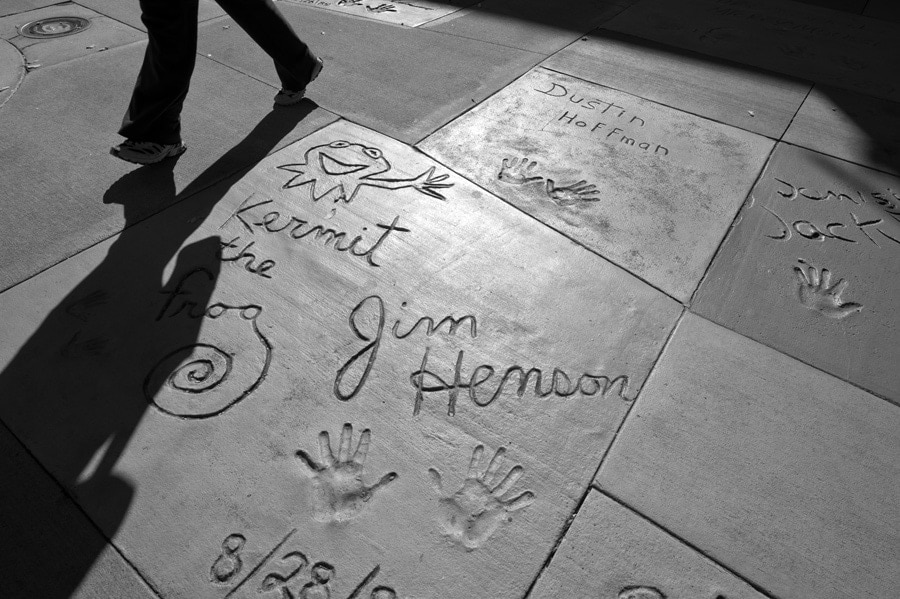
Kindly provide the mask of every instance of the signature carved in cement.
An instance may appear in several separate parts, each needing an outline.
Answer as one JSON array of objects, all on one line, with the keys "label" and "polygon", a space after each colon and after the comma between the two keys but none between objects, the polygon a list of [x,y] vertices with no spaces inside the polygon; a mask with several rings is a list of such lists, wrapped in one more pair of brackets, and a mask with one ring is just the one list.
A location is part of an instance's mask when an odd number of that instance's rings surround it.
[{"label": "signature carved in cement", "polygon": [[820,270],[801,259],[799,259],[800,266],[795,266],[794,271],[797,277],[798,285],[798,293],[801,304],[808,309],[816,311],[829,318],[836,319],[842,319],[863,309],[863,305],[853,302],[843,302],[841,297],[849,283],[843,279],[838,279],[832,286],[830,271],[824,268]]},{"label": "signature carved in cement", "polygon": [[376,484],[368,486],[362,481],[364,465],[369,448],[371,433],[369,429],[362,430],[356,449],[351,454],[352,438],[352,424],[346,423],[342,429],[337,456],[333,453],[328,432],[323,430],[318,436],[320,463],[315,462],[304,450],[299,450],[296,454],[308,471],[313,480],[314,519],[321,521],[345,521],[356,517],[379,490],[398,478],[397,472],[386,473]]},{"label": "signature carved in cement", "polygon": [[460,489],[450,496],[444,496],[441,473],[432,467],[428,471],[435,489],[441,497],[443,534],[470,551],[478,548],[493,534],[507,517],[507,513],[527,508],[534,500],[534,493],[527,491],[511,496],[510,492],[523,474],[523,468],[519,465],[514,466],[502,477],[499,472],[502,459],[506,451],[503,447],[499,448],[490,461],[486,469],[482,470],[484,446],[479,444],[473,452],[466,477]]},{"label": "signature carved in cement", "polygon": [[216,277],[205,268],[197,268],[183,276],[170,291],[162,292],[168,297],[156,319],[161,323],[171,322],[177,327],[177,318],[206,319],[223,323],[234,322],[238,326],[228,326],[234,333],[228,347],[224,349],[211,343],[197,343],[174,349],[161,358],[150,370],[144,381],[144,391],[147,401],[166,414],[189,419],[209,418],[220,414],[252,394],[264,380],[271,362],[273,346],[263,334],[257,321],[264,309],[259,305],[249,304],[240,306],[216,303],[204,308],[190,298],[188,281],[194,277],[205,277],[211,281]]},{"label": "signature carved in cement", "polygon": [[283,165],[277,167],[296,174],[282,186],[286,189],[312,184],[312,201],[324,199],[349,203],[354,199],[361,187],[368,186],[391,190],[412,188],[425,195],[441,200],[447,199],[437,190],[453,187],[454,183],[447,183],[448,174],[434,176],[435,166],[413,178],[403,179],[375,178],[390,171],[392,167],[379,148],[371,147],[340,140],[326,145],[315,146],[306,151],[303,162]]}]

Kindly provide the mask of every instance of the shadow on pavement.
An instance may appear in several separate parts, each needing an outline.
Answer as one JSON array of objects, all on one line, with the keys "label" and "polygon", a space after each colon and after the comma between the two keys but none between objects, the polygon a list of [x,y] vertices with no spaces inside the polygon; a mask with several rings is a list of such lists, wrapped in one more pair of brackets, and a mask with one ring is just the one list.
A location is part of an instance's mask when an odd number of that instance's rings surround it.
[{"label": "shadow on pavement", "polygon": [[[4,494],[0,500],[0,525],[6,546],[15,548],[12,564],[6,560],[1,588],[10,590],[4,596],[71,597],[105,546],[105,538],[113,538],[126,516],[136,490],[134,483],[115,472],[116,464],[162,385],[193,386],[210,385],[217,374],[216,356],[206,357],[199,337],[202,321],[219,276],[220,239],[214,235],[183,245],[231,186],[222,184],[193,199],[198,205],[190,220],[170,218],[164,222],[152,222],[156,235],[148,235],[145,227],[127,227],[109,247],[106,257],[52,310],[0,375],[0,412],[14,434],[80,505],[89,506],[90,516],[104,534],[74,540],[78,549],[63,559],[48,559],[47,538],[66,545],[70,540],[57,538],[59,531],[42,529],[53,522],[52,506],[35,510],[40,500],[23,494]],[[199,190],[193,183],[176,196],[173,177],[174,159],[162,164],[140,167],[119,179],[105,194],[103,202],[122,205],[128,226],[147,211],[146,202],[166,203],[187,197]],[[273,110],[240,142],[206,170],[215,173],[238,158],[250,168],[265,157],[315,106],[307,101],[295,108]],[[0,472],[5,481],[16,480],[15,472]],[[13,469],[11,463],[0,459],[3,469]],[[208,181],[203,173],[195,181]],[[176,264],[167,276],[167,265]]]},{"label": "shadow on pavement", "polygon": [[[114,469],[160,386],[175,372],[150,377],[162,357],[198,345],[202,319],[191,315],[204,312],[214,292],[220,268],[218,237],[208,237],[183,246],[229,187],[221,184],[214,197],[204,195],[191,222],[168,220],[151,246],[134,225],[157,204],[165,204],[192,196],[210,182],[209,173],[221,173],[227,164],[255,165],[314,108],[308,102],[301,107],[270,112],[245,139],[222,156],[181,193],[176,195],[172,163],[135,169],[108,188],[103,201],[123,206],[127,227],[109,247],[106,257],[51,311],[0,376],[0,413],[19,439],[81,505],[91,506],[91,516],[106,538],[113,538],[126,516],[137,488]],[[34,513],[33,505],[0,503],[4,544],[16,547],[15,566],[7,563],[4,587],[15,584],[8,596],[71,597],[106,544],[103,536],[79,540],[79,550],[64,560],[47,560],[45,542],[55,531],[36,532],[53,520],[49,514]],[[900,169],[900,155],[884,147],[892,141],[876,116],[858,116],[854,122],[870,138],[870,163]],[[840,109],[853,118],[854,106],[844,93],[833,97]],[[186,374],[193,383],[209,375],[202,368]],[[517,19],[517,10],[504,4],[503,17]],[[694,52],[668,47],[671,54],[695,56]],[[177,291],[174,286],[195,272],[201,272]],[[167,310],[167,298],[184,307]],[[735,64],[718,58],[705,57],[712,63]],[[169,275],[167,269],[173,260],[176,265]]]}]

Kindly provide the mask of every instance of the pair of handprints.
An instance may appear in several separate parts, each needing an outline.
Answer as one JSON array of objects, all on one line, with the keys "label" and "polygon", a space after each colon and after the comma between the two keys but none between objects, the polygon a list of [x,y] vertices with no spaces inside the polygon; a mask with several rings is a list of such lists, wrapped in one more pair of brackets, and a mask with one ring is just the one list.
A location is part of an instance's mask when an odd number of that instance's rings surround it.
[{"label": "pair of handprints", "polygon": [[521,159],[511,158],[504,158],[497,178],[501,181],[511,185],[522,186],[532,184],[542,184],[544,192],[549,199],[560,206],[567,206],[585,202],[592,202],[601,200],[597,186],[589,183],[584,179],[571,184],[558,187],[553,179],[548,178],[535,174],[538,163],[526,157]]},{"label": "pair of handprints", "polygon": [[[455,542],[470,550],[480,547],[499,527],[506,519],[506,514],[526,508],[534,501],[534,494],[528,490],[517,494],[511,491],[523,474],[523,468],[517,464],[503,474],[501,467],[506,450],[501,446],[485,466],[484,445],[478,445],[473,451],[465,480],[455,493],[445,494],[442,484],[442,475],[434,467],[428,470],[434,488],[438,495],[442,513],[441,522],[443,534]],[[315,519],[322,521],[344,521],[357,517],[376,494],[398,478],[398,473],[388,472],[372,485],[366,484],[363,479],[363,471],[371,440],[369,428],[362,431],[355,449],[352,448],[353,427],[348,422],[342,429],[337,454],[332,449],[329,433],[323,430],[318,437],[319,461],[314,460],[307,452],[300,450],[296,454],[312,479],[312,495]]]}]

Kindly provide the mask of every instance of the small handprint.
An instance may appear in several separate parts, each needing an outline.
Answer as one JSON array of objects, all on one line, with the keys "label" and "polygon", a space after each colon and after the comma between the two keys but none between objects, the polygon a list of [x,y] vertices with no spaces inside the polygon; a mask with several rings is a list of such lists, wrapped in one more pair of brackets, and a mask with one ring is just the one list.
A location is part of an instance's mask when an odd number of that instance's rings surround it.
[{"label": "small handprint", "polygon": [[75,358],[100,356],[109,353],[107,350],[111,343],[109,338],[101,336],[82,338],[80,332],[76,332],[73,336],[60,350],[60,355],[66,358]]},{"label": "small handprint", "polygon": [[352,435],[352,425],[348,423],[343,426],[337,457],[332,451],[328,431],[322,431],[319,435],[319,454],[322,464],[317,463],[305,452],[301,450],[296,453],[313,478],[314,519],[321,521],[345,521],[356,517],[379,489],[397,479],[398,475],[394,472],[387,473],[373,486],[366,486],[362,479],[363,469],[370,443],[371,432],[366,428],[361,434],[356,449],[351,455]]},{"label": "small handprint", "polygon": [[553,201],[559,205],[564,206],[587,201],[598,201],[601,199],[595,195],[599,192],[595,184],[589,184],[584,179],[578,182],[564,187],[555,187],[555,182],[551,179],[547,179],[545,188],[548,197]]},{"label": "small handprint", "polygon": [[91,317],[93,313],[110,301],[109,293],[103,290],[96,290],[73,302],[68,305],[65,310],[67,314],[83,322],[87,322]]},{"label": "small handprint", "polygon": [[498,528],[508,513],[520,510],[530,505],[534,500],[534,493],[526,491],[511,497],[506,496],[522,475],[524,469],[517,464],[504,476],[499,476],[500,464],[506,450],[502,447],[498,449],[485,470],[481,470],[484,445],[478,445],[473,452],[466,478],[461,488],[454,495],[444,496],[440,472],[433,468],[428,471],[436,491],[441,495],[440,504],[443,510],[443,533],[451,539],[471,551],[481,546]]},{"label": "small handprint", "polygon": [[817,311],[827,317],[835,319],[842,319],[854,313],[861,312],[863,305],[852,302],[842,303],[841,296],[848,284],[844,279],[839,279],[835,284],[831,285],[831,272],[824,268],[820,271],[801,259],[799,267],[795,266],[794,271],[797,276],[799,286],[798,291],[800,301],[806,308]]},{"label": "small handprint", "polygon": [[533,173],[538,164],[536,161],[531,161],[527,158],[518,159],[512,158],[503,158],[501,169],[497,176],[499,180],[512,185],[522,185],[542,180],[542,176],[534,176]]},{"label": "small handprint", "polygon": [[431,167],[429,170],[421,174],[410,182],[412,187],[423,194],[442,200],[447,200],[442,194],[433,190],[438,189],[444,189],[453,187],[453,183],[441,183],[449,178],[449,175],[444,174],[434,177],[435,167]]}]

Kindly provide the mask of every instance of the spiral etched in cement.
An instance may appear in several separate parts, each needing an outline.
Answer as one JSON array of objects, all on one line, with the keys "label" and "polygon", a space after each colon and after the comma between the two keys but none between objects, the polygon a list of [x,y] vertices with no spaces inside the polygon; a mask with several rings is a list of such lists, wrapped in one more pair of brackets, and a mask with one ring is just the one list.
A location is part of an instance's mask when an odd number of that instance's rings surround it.
[{"label": "spiral etched in cement", "polygon": [[[171,372],[165,383],[175,389],[189,393],[201,393],[211,390],[224,380],[231,370],[232,362],[232,357],[220,349],[209,344],[196,344],[176,351],[163,359],[157,367]],[[178,361],[182,363],[171,369],[171,361]],[[186,360],[180,358],[186,351],[189,356]]]},{"label": "spiral etched in cement", "polygon": [[259,329],[256,321],[263,309],[258,306],[231,306],[224,304],[214,304],[195,318],[204,318],[210,321],[228,321],[232,324],[223,323],[228,335],[215,335],[217,346],[210,343],[197,343],[185,346],[168,353],[151,368],[144,382],[145,397],[151,404],[164,413],[181,418],[194,419],[208,418],[220,414],[251,394],[264,379],[271,362],[272,345]]}]

